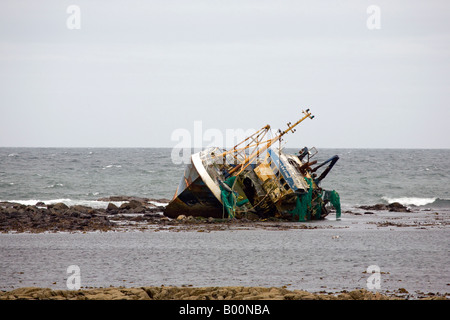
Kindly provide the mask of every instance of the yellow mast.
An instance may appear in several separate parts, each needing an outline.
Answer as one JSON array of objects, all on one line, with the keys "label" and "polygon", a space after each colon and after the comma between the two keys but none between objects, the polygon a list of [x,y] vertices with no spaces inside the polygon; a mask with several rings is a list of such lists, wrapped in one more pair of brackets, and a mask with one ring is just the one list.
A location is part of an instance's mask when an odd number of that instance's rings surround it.
[{"label": "yellow mast", "polygon": [[[256,146],[262,145],[262,147],[255,149],[249,157],[245,157],[245,160],[229,171],[232,176],[236,171],[238,176],[242,171],[246,169],[257,156],[265,151],[276,142],[283,136],[290,131],[295,132],[294,128],[303,121],[307,118],[314,119],[308,108],[306,111],[301,111],[305,114],[301,119],[294,123],[295,124],[288,123],[288,128],[280,133],[272,139],[267,140],[263,142],[259,142]],[[223,155],[234,151],[237,149],[232,149],[222,154]],[[266,126],[257,132],[257,133],[264,129],[268,130],[271,127]],[[250,138],[248,138],[243,141],[234,147],[239,145]]]}]

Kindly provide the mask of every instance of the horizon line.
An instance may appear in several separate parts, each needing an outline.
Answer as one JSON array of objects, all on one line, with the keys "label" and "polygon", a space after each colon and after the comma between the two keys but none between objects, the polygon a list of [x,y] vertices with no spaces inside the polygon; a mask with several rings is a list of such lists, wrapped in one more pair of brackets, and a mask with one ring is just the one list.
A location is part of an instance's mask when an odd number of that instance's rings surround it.
[{"label": "horizon line", "polygon": [[[1,149],[11,148],[36,149],[172,149],[175,147],[163,147],[141,146],[101,146],[103,147],[95,146],[96,147],[88,146],[0,146]],[[450,147],[316,147],[314,148],[321,149],[375,149],[387,149],[410,150],[450,150]],[[283,146],[283,149],[297,149],[298,147]],[[194,149],[204,150],[207,147],[203,148],[191,147],[191,150]],[[233,147],[218,147],[225,149],[230,149]],[[183,149],[189,149],[187,148],[180,148]],[[312,146],[308,148],[313,148]]]}]

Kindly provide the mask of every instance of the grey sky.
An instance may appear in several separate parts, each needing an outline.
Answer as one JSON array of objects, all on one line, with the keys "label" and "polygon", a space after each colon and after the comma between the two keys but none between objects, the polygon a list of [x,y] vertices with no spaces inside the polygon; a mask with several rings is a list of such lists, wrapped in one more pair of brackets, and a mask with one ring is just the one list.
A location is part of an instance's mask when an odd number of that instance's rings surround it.
[{"label": "grey sky", "polygon": [[[294,134],[287,137],[288,146],[379,148],[450,148],[450,25],[448,1],[263,1],[230,0],[128,1],[57,0],[25,1],[0,1],[0,146],[55,147],[170,147],[177,144],[170,138],[175,129],[184,128],[194,133],[194,121],[201,120],[203,129],[258,129],[266,123],[277,129],[300,118],[302,108],[310,108],[317,118],[305,121]],[[377,5],[381,10],[381,30],[369,30],[366,25],[368,5]],[[67,6],[77,4],[81,10],[81,30],[67,29]]]}]

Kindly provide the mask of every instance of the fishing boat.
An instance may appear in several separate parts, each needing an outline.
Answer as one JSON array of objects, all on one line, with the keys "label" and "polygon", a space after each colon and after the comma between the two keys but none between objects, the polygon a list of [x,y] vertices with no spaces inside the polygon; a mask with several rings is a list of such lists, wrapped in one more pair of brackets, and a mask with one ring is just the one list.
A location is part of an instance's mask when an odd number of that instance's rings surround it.
[{"label": "fishing boat", "polygon": [[[176,218],[180,215],[229,219],[255,217],[263,219],[276,218],[304,221],[326,218],[332,206],[336,211],[336,217],[339,218],[341,213],[339,195],[335,190],[323,190],[319,185],[340,158],[336,155],[318,165],[314,157],[317,153],[316,148],[302,148],[297,155],[285,153],[281,145],[284,136],[290,132],[294,133],[298,125],[306,119],[314,119],[308,108],[302,118],[293,124],[287,123],[288,128],[273,135],[268,124],[230,149],[210,147],[192,155],[173,198],[165,208],[164,215],[170,218]],[[317,171],[326,165],[325,170],[319,175]]]}]

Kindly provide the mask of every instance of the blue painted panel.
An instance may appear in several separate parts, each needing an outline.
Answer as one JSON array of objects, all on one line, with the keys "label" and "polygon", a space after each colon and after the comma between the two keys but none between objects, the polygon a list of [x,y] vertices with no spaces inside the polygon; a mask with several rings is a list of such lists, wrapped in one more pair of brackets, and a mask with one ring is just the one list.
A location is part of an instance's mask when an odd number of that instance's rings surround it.
[{"label": "blue painted panel", "polygon": [[268,149],[269,154],[272,160],[282,174],[283,177],[290,187],[292,189],[295,191],[299,189],[296,185],[285,165],[283,161],[280,161],[280,159],[278,156],[277,152],[271,149]]}]

